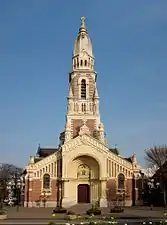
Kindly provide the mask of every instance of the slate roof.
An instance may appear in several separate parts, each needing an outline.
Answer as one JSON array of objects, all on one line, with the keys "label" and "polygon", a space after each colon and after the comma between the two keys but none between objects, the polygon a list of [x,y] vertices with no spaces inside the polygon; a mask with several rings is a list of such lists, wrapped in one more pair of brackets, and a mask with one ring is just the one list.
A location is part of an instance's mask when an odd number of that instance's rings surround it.
[{"label": "slate roof", "polygon": [[119,155],[119,152],[117,148],[110,148],[109,150],[114,153],[114,154]]},{"label": "slate roof", "polygon": [[57,150],[58,152],[58,148],[40,148],[39,146],[37,153],[38,156],[43,158],[48,156],[56,152]]}]

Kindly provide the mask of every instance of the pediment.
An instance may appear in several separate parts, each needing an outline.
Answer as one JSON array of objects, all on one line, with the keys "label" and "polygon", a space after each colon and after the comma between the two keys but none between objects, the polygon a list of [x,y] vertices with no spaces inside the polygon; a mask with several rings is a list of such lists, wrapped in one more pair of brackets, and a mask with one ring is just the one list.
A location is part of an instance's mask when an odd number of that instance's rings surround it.
[{"label": "pediment", "polygon": [[79,146],[83,145],[87,145],[92,147],[96,149],[101,152],[106,153],[108,153],[108,149],[105,145],[101,143],[96,139],[88,135],[84,134],[84,135],[76,137],[77,138],[72,139],[65,143],[62,147],[63,152],[68,152],[73,150],[73,149],[78,147]]},{"label": "pediment", "polygon": [[[69,153],[73,155],[73,150],[74,152],[76,148],[81,147],[82,150],[82,145],[86,145],[91,147],[93,149],[94,155],[101,155],[100,158],[101,156],[104,160],[104,157],[114,161],[117,163],[130,169],[131,167],[132,169],[132,164],[123,158],[117,155],[110,151],[108,147],[103,144],[99,141],[92,137],[85,134],[84,135],[76,137],[77,138],[72,139],[65,143],[62,147],[62,157],[64,154],[64,156]],[[84,153],[85,155],[85,152]]]}]

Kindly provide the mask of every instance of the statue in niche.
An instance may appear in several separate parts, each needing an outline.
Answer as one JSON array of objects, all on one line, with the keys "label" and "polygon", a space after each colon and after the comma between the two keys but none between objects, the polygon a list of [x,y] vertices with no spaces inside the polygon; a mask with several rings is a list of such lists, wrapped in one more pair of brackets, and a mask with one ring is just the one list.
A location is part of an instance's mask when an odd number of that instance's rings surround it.
[{"label": "statue in niche", "polygon": [[89,178],[89,171],[90,171],[88,166],[84,164],[83,164],[78,167],[77,176],[79,178]]},{"label": "statue in niche", "polygon": [[81,136],[85,134],[88,134],[89,136],[90,132],[90,131],[86,124],[86,120],[83,120],[83,124],[80,128],[79,135]]}]

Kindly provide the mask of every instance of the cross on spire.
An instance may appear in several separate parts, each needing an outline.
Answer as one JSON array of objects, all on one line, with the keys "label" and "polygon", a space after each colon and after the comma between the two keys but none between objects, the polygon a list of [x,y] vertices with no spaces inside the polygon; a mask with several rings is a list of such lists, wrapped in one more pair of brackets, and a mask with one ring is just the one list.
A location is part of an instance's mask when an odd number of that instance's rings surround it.
[{"label": "cross on spire", "polygon": [[81,18],[81,27],[85,27],[85,19],[86,19],[83,15]]}]

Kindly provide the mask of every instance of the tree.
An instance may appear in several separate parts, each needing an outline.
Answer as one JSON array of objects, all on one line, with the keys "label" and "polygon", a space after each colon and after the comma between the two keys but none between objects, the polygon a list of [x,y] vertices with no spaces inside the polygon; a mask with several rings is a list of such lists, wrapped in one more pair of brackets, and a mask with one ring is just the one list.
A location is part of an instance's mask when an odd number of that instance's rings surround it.
[{"label": "tree", "polygon": [[0,208],[2,208],[3,201],[4,199],[7,195],[7,190],[8,182],[14,177],[15,177],[16,174],[20,176],[23,170],[22,169],[15,166],[16,165],[8,164],[1,164],[0,167]]},{"label": "tree", "polygon": [[166,206],[166,187],[167,173],[166,175],[167,167],[167,146],[165,145],[161,146],[155,146],[152,148],[145,150],[146,159],[152,168],[155,167],[156,167],[159,169],[155,172],[160,175],[159,176],[161,187],[163,191],[163,194],[164,206]]}]

